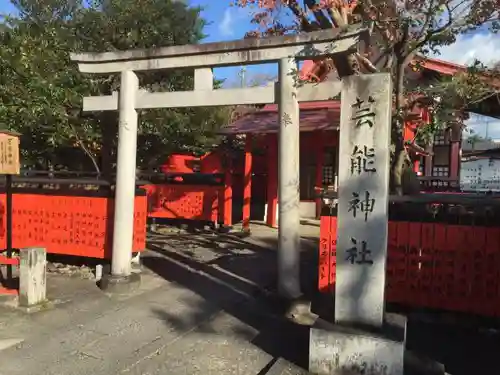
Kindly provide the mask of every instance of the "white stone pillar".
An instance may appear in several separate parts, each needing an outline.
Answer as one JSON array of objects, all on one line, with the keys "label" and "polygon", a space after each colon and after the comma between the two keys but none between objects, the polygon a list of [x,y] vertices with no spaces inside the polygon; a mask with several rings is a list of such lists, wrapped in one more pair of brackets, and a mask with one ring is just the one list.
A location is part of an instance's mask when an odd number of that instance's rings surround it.
[{"label": "white stone pillar", "polygon": [[343,77],[343,82],[339,146],[339,173],[337,227],[336,279],[335,290],[335,323],[380,327],[383,325],[385,302],[385,287],[388,232],[388,217],[389,189],[392,87],[390,75],[385,73]]},{"label": "white stone pillar", "polygon": [[300,297],[301,293],[300,286],[300,221],[299,206],[300,202],[299,181],[299,142],[300,138],[299,119],[299,109],[296,84],[297,64],[295,58],[287,58],[279,61],[279,131],[278,182],[279,220],[278,277],[278,285],[280,294],[284,297],[294,299]]},{"label": "white stone pillar", "polygon": [[123,71],[121,75],[121,83],[119,99],[119,121],[117,167],[115,198],[114,221],[111,275],[117,277],[128,277],[131,272],[131,264],[133,240],[136,164],[137,138],[138,117],[135,108],[135,103],[139,85],[138,78],[133,71]]},{"label": "white stone pillar", "polygon": [[19,306],[28,308],[36,306],[46,301],[46,250],[43,248],[24,248],[20,250],[19,290]]}]

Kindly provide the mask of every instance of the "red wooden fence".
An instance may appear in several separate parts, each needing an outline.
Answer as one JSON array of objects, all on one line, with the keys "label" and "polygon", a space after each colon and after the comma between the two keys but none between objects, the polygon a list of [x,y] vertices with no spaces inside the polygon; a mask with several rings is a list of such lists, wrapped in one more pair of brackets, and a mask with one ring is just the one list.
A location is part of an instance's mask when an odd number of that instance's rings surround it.
[{"label": "red wooden fence", "polygon": [[[13,193],[13,248],[34,247],[38,246],[45,247],[49,253],[99,258],[110,258],[113,221],[113,211],[114,199],[101,196],[85,196],[73,194],[62,195],[56,192],[24,193]],[[147,200],[146,195],[136,196],[135,207],[134,238],[134,246],[133,251],[138,252],[145,250],[147,210]],[[0,249],[6,249],[6,223],[5,194],[0,194]]]},{"label": "red wooden fence", "polygon": [[[20,262],[20,260],[18,256],[9,257],[1,255],[0,256],[0,266],[19,266]],[[15,287],[12,287],[0,285],[0,295],[18,295],[19,293],[19,289]]]},{"label": "red wooden fence", "polygon": [[176,219],[189,220],[209,221],[216,222],[218,219],[220,209],[219,204],[219,196],[222,193],[223,187],[206,185],[190,185],[174,184],[170,185],[156,184],[143,186],[147,193],[149,210],[148,216],[154,218]]},{"label": "red wooden fence", "polygon": [[[496,222],[496,226],[490,226],[484,223],[479,225],[451,224],[440,222],[417,222],[393,220],[389,222],[389,231],[386,288],[386,300],[393,303],[478,314],[486,316],[500,316],[500,222]],[[336,244],[337,217],[324,215],[321,219],[321,230],[319,250],[319,289],[324,292],[333,292],[335,282]]]}]

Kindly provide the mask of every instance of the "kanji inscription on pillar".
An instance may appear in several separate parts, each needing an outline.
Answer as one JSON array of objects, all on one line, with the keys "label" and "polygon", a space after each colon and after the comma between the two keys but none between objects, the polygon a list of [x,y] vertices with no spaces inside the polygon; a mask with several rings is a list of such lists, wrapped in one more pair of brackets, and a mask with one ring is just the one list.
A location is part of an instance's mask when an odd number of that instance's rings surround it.
[{"label": "kanji inscription on pillar", "polygon": [[392,86],[389,73],[344,77],[341,101],[341,112],[339,154],[339,167],[337,251],[335,321],[339,323],[349,323],[378,326],[383,323],[385,278],[387,247],[389,188]]}]

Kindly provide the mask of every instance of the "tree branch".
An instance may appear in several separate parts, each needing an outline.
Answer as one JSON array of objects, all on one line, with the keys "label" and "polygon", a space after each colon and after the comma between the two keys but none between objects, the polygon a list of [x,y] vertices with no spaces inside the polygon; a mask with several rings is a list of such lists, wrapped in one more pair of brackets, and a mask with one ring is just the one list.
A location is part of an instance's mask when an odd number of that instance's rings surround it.
[{"label": "tree branch", "polygon": [[79,136],[77,131],[75,127],[69,122],[68,123],[68,124],[73,132],[73,134],[75,137],[77,141],[77,143],[84,152],[91,160],[97,173],[100,173],[100,169],[98,164],[93,154],[88,149],[84,144],[84,143]]},{"label": "tree branch", "polygon": [[303,31],[308,32],[312,31],[315,29],[314,28],[309,21],[307,17],[307,15],[304,11],[299,5],[297,0],[290,0],[288,3],[288,7],[297,18],[298,19],[300,24]]},{"label": "tree branch", "polygon": [[378,71],[378,70],[374,64],[367,58],[358,53],[355,54],[356,57],[360,63],[368,72],[373,73],[379,72]]}]

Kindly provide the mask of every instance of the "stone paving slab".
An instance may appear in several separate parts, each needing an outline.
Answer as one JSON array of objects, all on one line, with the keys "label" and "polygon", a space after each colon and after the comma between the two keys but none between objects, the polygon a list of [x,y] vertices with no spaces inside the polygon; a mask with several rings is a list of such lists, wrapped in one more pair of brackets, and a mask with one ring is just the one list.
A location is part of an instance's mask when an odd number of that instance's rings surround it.
[{"label": "stone paving slab", "polygon": [[[205,244],[205,250],[195,259],[180,246],[166,248],[170,251],[145,254],[144,263],[157,266],[145,271],[139,290],[119,298],[108,296],[99,290],[92,281],[58,275],[48,276],[49,297],[56,301],[55,308],[29,315],[0,306],[0,336],[12,338],[15,332],[25,340],[0,352],[0,375],[52,375],[69,374],[74,375],[145,374],[266,374],[262,371],[277,355],[302,351],[293,330],[279,319],[273,305],[257,293],[255,285],[268,285],[273,282],[275,266],[268,253],[250,250],[251,244],[239,244],[213,248]],[[248,272],[238,279],[236,274],[241,274],[246,267],[257,272]]]},{"label": "stone paving slab", "polygon": [[81,314],[73,318],[70,324],[66,324],[56,330],[44,331],[29,337],[17,348],[6,349],[0,353],[0,374],[25,375],[93,374],[97,375],[125,373],[136,374],[258,374],[273,358],[262,345],[253,343],[263,331],[272,332],[272,327],[279,331],[273,336],[278,336],[283,327],[261,313],[266,307],[259,304],[236,302],[229,313],[185,288],[179,295],[177,287],[165,286],[132,298],[119,306],[109,306],[98,314],[88,312],[87,316]]},{"label": "stone paving slab", "polygon": [[307,375],[311,373],[297,366],[290,362],[283,359],[284,358],[279,358],[270,368],[266,375]]},{"label": "stone paving slab", "polygon": [[[60,275],[48,275],[49,297],[56,302],[53,309],[29,315],[0,306],[0,345],[3,340],[24,340],[0,351],[0,375],[33,374],[61,375],[160,374],[207,374],[207,368],[217,374],[302,375],[307,372],[289,362],[307,365],[308,330],[284,321],[279,306],[265,293],[258,293],[258,287],[273,288],[276,253],[262,248],[276,246],[276,231],[265,228],[260,232],[254,228],[250,239],[217,240],[214,236],[201,236],[193,248],[182,247],[182,241],[174,246],[164,246],[145,254],[144,261],[150,268],[144,272],[140,288],[129,295],[114,297],[102,293],[92,281]],[[454,375],[471,375],[477,373],[477,364],[491,373],[498,373],[494,354],[500,350],[498,333],[466,332],[458,327],[450,327],[422,322],[410,318],[408,330],[408,349],[419,351],[445,364],[447,371]],[[312,239],[304,239],[304,249],[311,250],[311,269],[305,268],[304,281],[312,290],[316,288],[314,261],[317,247]],[[312,236],[319,228],[309,228]],[[191,250],[203,248],[200,252]]]}]

